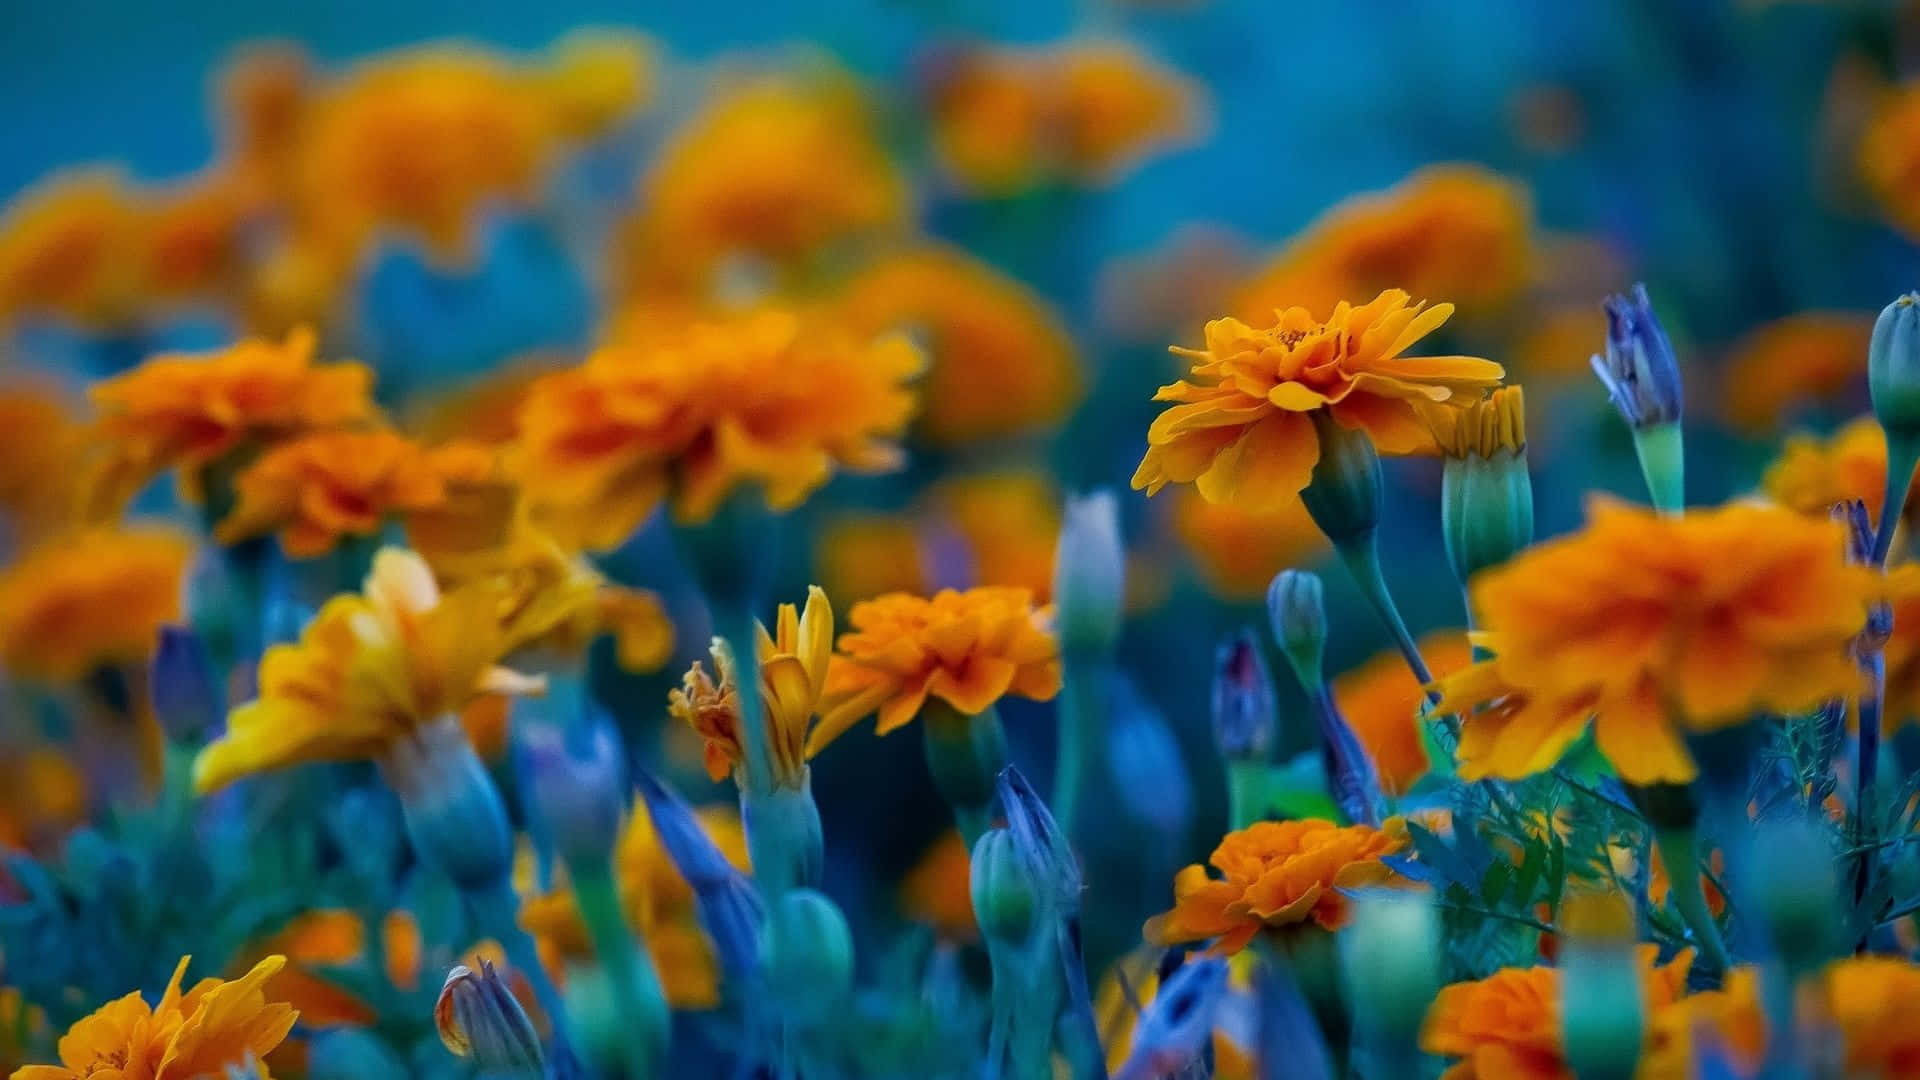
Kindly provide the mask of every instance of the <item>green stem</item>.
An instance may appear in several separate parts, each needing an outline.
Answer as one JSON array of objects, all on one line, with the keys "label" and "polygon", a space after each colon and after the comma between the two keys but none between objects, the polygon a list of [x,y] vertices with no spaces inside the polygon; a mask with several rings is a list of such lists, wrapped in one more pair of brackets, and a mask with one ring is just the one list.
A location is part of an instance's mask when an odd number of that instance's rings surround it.
[{"label": "green stem", "polygon": [[1052,799],[1054,816],[1068,836],[1075,836],[1076,814],[1089,771],[1104,744],[1106,702],[1102,684],[1106,658],[1080,650],[1072,650],[1063,655],[1064,680],[1059,702],[1060,735]]},{"label": "green stem", "polygon": [[730,652],[735,666],[738,709],[741,732],[745,788],[760,792],[770,791],[773,786],[773,770],[770,745],[763,717],[758,670],[756,624],[751,612],[737,611],[724,614],[715,612],[716,630]]},{"label": "green stem", "polygon": [[740,802],[755,879],[769,902],[794,888],[818,885],[823,861],[823,837],[819,813],[810,789],[810,769],[804,769],[801,788],[777,786],[763,792],[741,787]]},{"label": "green stem", "polygon": [[1682,426],[1677,420],[1633,430],[1635,447],[1652,504],[1657,511],[1666,515],[1677,515],[1684,511],[1684,452]]},{"label": "green stem", "polygon": [[604,857],[595,864],[582,860],[568,864],[580,913],[593,942],[596,958],[612,983],[614,998],[629,1034],[621,1043],[626,1055],[627,1077],[634,1080],[661,1075],[659,1068],[665,1057],[669,1030],[668,1011],[662,988],[649,956],[628,925],[618,894],[610,863]]},{"label": "green stem", "polygon": [[1881,517],[1875,537],[1873,561],[1876,566],[1884,565],[1907,500],[1916,466],[1920,466],[1920,431],[1890,430],[1885,431],[1887,450],[1887,470]]},{"label": "green stem", "polygon": [[[1433,682],[1432,676],[1387,587],[1379,556],[1376,535],[1371,530],[1337,545],[1339,554],[1365,596],[1389,631],[1397,647],[1421,686],[1426,687]],[[1428,690],[1428,700],[1438,702],[1438,694]]]},{"label": "green stem", "polygon": [[1671,902],[1691,930],[1705,957],[1722,975],[1731,968],[1731,959],[1708,905],[1700,879],[1702,863],[1696,827],[1691,826],[1655,828],[1655,840],[1668,875]]},{"label": "green stem", "polygon": [[1269,771],[1266,763],[1256,759],[1226,761],[1231,830],[1240,830],[1265,818],[1267,809],[1266,789]]}]

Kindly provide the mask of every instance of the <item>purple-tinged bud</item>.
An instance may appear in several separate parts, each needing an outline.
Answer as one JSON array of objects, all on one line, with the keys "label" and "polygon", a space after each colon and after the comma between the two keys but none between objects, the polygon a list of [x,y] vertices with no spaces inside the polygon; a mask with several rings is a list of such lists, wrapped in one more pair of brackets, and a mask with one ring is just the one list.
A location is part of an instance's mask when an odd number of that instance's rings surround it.
[{"label": "purple-tinged bud", "polygon": [[1167,976],[1142,1012],[1134,1032],[1131,1054],[1116,1074],[1116,1080],[1130,1080],[1187,1075],[1190,1070],[1203,1069],[1213,1040],[1217,1012],[1228,994],[1228,968],[1225,961],[1215,957],[1196,957]]},{"label": "purple-tinged bud", "polygon": [[178,744],[195,745],[219,722],[225,711],[224,695],[219,692],[205,644],[197,633],[189,627],[167,624],[160,627],[157,646],[150,667],[149,689],[155,717],[170,740]]},{"label": "purple-tinged bud", "polygon": [[1117,504],[1113,493],[1105,489],[1068,498],[1056,552],[1054,575],[1055,626],[1063,652],[1110,652],[1120,633],[1125,587],[1125,554],[1120,535]]},{"label": "purple-tinged bud", "polygon": [[760,947],[760,968],[765,988],[785,1020],[806,1027],[817,1027],[842,1016],[852,989],[854,953],[851,931],[843,914],[830,899],[811,889],[797,888],[787,891],[769,909]]},{"label": "purple-tinged bud", "polygon": [[379,762],[383,777],[399,798],[408,834],[422,862],[447,874],[463,891],[495,888],[508,878],[512,861],[512,835],[500,793],[457,722],[446,716],[393,743]]},{"label": "purple-tinged bud", "polygon": [[489,961],[481,960],[478,973],[460,964],[450,970],[434,1008],[435,1024],[443,1044],[456,1056],[472,1059],[483,1075],[536,1079],[544,1075],[544,1059],[537,1034],[523,1008]]},{"label": "purple-tinged bud", "polygon": [[1629,294],[1610,296],[1603,304],[1608,330],[1604,357],[1592,356],[1591,364],[1623,418],[1636,430],[1680,421],[1683,408],[1683,390],[1676,357],[1670,341],[1654,313],[1644,285],[1635,284]]},{"label": "purple-tinged bud", "polygon": [[1235,632],[1219,645],[1215,654],[1215,673],[1211,697],[1212,722],[1217,746],[1224,760],[1265,760],[1275,729],[1275,698],[1272,680],[1258,644],[1251,632],[1243,628]]},{"label": "purple-tinged bud", "polygon": [[560,856],[570,862],[581,859],[594,860],[609,858],[616,845],[625,811],[626,776],[624,758],[615,735],[604,723],[594,723],[589,729],[572,735],[548,724],[523,724],[516,733],[516,760],[527,787],[533,812],[539,815]]},{"label": "purple-tinged bud", "polygon": [[640,769],[635,784],[646,806],[658,842],[694,893],[699,920],[714,943],[721,967],[730,980],[743,980],[754,972],[758,964],[760,928],[764,914],[761,898],[751,882],[729,862],[683,799],[650,773]]},{"label": "purple-tinged bud", "polygon": [[1377,769],[1370,756],[1339,710],[1326,686],[1323,682],[1312,692],[1321,738],[1322,760],[1330,795],[1350,822],[1378,826],[1384,818],[1384,807]]}]

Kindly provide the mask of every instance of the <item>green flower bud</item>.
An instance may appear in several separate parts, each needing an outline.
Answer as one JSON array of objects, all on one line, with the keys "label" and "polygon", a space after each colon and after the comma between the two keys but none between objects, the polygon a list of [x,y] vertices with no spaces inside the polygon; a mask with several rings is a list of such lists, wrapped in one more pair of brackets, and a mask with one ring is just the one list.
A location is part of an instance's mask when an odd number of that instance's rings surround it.
[{"label": "green flower bud", "polygon": [[505,881],[511,868],[512,840],[507,816],[496,786],[455,720],[445,716],[392,745],[380,762],[382,774],[399,798],[408,834],[422,862],[447,874],[463,890],[483,890]]},{"label": "green flower bud", "polygon": [[852,988],[854,948],[848,923],[836,905],[825,896],[808,888],[788,891],[771,905],[760,944],[760,964],[765,986],[786,1020],[804,1026],[817,1026],[837,1019]]},{"label": "green flower bud", "polygon": [[1300,682],[1310,692],[1322,682],[1324,648],[1328,635],[1328,624],[1324,604],[1324,587],[1320,578],[1310,571],[1288,570],[1276,576],[1269,588],[1267,596],[1268,611],[1275,638]]},{"label": "green flower bud", "polygon": [[1527,460],[1522,390],[1517,386],[1498,389],[1489,397],[1466,408],[1430,407],[1422,411],[1445,458],[1442,494],[1442,530],[1449,562],[1463,587],[1480,570],[1502,563],[1532,542],[1533,532],[1533,499]]},{"label": "green flower bud", "polygon": [[1843,909],[1833,849],[1825,835],[1808,822],[1789,820],[1770,825],[1745,854],[1751,866],[1743,877],[1751,883],[1750,895],[1758,900],[1757,909],[1771,943],[1794,979],[1824,965],[1837,951],[1835,912]]},{"label": "green flower bud", "polygon": [[1347,997],[1361,1035],[1369,1041],[1402,1048],[1414,1047],[1425,1015],[1440,986],[1440,938],[1436,914],[1427,895],[1395,891],[1379,891],[1359,895],[1352,909],[1352,920],[1340,939],[1342,967]]},{"label": "green flower bud", "polygon": [[1370,536],[1377,525],[1383,504],[1382,471],[1377,451],[1366,430],[1345,428],[1323,408],[1310,413],[1319,441],[1319,457],[1301,497],[1312,519],[1337,547]]},{"label": "green flower bud", "polygon": [[974,910],[982,933],[991,939],[1008,943],[1024,943],[1036,926],[1040,901],[1026,863],[1012,833],[1005,829],[992,829],[983,834],[973,847],[971,857],[971,891]]},{"label": "green flower bud", "polygon": [[987,827],[990,808],[996,792],[996,779],[1008,760],[1004,729],[993,707],[978,715],[963,715],[940,699],[930,699],[920,712],[925,758],[936,786],[954,811],[963,834],[971,841]]},{"label": "green flower bud", "polygon": [[1580,1080],[1631,1080],[1638,1065],[1645,1022],[1640,969],[1635,960],[1634,920],[1625,898],[1616,894],[1569,897],[1563,919],[1566,941],[1562,955],[1562,1024],[1566,1060]]},{"label": "green flower bud", "polygon": [[1120,535],[1117,504],[1113,492],[1104,489],[1068,499],[1056,552],[1054,578],[1055,628],[1063,651],[1104,653],[1111,650],[1120,633],[1125,585],[1125,554]]},{"label": "green flower bud", "polygon": [[1889,304],[1878,317],[1870,341],[1868,360],[1869,389],[1875,415],[1888,432],[1920,430],[1920,292],[1908,292]]}]

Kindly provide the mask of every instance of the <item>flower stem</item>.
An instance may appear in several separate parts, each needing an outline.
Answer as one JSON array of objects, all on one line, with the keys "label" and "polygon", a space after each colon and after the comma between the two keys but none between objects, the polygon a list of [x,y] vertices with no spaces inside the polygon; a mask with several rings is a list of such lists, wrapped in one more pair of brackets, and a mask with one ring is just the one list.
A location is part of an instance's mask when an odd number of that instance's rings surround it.
[{"label": "flower stem", "polygon": [[997,793],[996,778],[1008,762],[1004,730],[996,710],[991,706],[979,714],[963,714],[941,700],[931,699],[923,709],[919,718],[923,729],[926,760],[936,785],[953,809],[958,826],[969,849],[991,825],[991,809]]},{"label": "flower stem", "polygon": [[1685,508],[1683,427],[1677,420],[1641,428],[1635,428],[1633,432],[1635,447],[1653,507],[1663,515],[1679,515]]},{"label": "flower stem", "polygon": [[769,901],[794,888],[815,886],[819,882],[823,859],[823,838],[819,813],[810,789],[810,770],[806,770],[801,788],[776,786],[761,792],[743,786],[740,792],[741,810],[756,880]]},{"label": "flower stem", "polygon": [[1269,769],[1265,762],[1257,759],[1227,760],[1226,765],[1231,829],[1239,830],[1265,818],[1267,805],[1266,790]]},{"label": "flower stem", "polygon": [[[1376,535],[1371,530],[1337,545],[1341,558],[1394,639],[1395,644],[1422,687],[1431,685],[1433,678],[1387,587],[1379,556]],[[1437,703],[1439,694],[1428,690],[1428,699]]]},{"label": "flower stem", "polygon": [[626,1055],[626,1075],[635,1080],[659,1075],[659,1065],[665,1057],[670,1021],[661,985],[648,955],[627,924],[608,859],[600,858],[595,865],[580,859],[569,865],[578,906],[594,945],[595,955],[613,985],[614,998],[631,1037],[621,1042]]},{"label": "flower stem", "polygon": [[1878,811],[1875,791],[1885,693],[1885,656],[1877,647],[1862,657],[1860,662],[1869,684],[1859,701],[1859,730],[1857,744],[1857,769],[1854,812],[1855,843],[1863,848],[1855,868],[1854,893],[1856,903],[1865,898],[1872,883],[1873,870],[1878,857],[1875,847],[1878,835]]},{"label": "flower stem", "polygon": [[1052,809],[1061,828],[1070,836],[1075,835],[1076,811],[1092,763],[1097,760],[1105,735],[1106,703],[1102,685],[1105,664],[1102,656],[1081,649],[1063,653],[1063,685],[1059,700],[1059,724],[1060,736],[1052,796]]},{"label": "flower stem", "polygon": [[489,886],[463,889],[463,898],[475,938],[491,938],[500,944],[513,968],[526,979],[551,1026],[551,1062],[572,1060],[575,1041],[564,1002],[540,960],[532,939],[518,924],[519,899],[509,879],[504,876]]},{"label": "flower stem", "polygon": [[1655,841],[1668,874],[1671,901],[1693,933],[1705,957],[1723,974],[1731,968],[1731,960],[1716,923],[1708,906],[1700,879],[1702,862],[1696,826],[1656,827]]},{"label": "flower stem", "polygon": [[1887,472],[1881,517],[1875,536],[1873,560],[1875,566],[1884,566],[1895,533],[1904,511],[1916,466],[1920,466],[1920,431],[1890,430],[1885,431],[1887,447]]}]

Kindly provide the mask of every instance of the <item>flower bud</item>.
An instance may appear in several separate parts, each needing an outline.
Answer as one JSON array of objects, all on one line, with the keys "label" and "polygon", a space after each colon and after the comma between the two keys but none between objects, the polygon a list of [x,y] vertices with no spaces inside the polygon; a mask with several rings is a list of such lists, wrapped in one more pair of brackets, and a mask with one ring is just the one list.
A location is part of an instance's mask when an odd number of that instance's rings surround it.
[{"label": "flower bud", "polygon": [[311,1040],[306,1074],[310,1080],[405,1080],[411,1073],[398,1056],[378,1037],[366,1030],[353,1027],[335,1027],[316,1032]]},{"label": "flower bud", "polygon": [[752,883],[729,862],[683,799],[643,769],[636,779],[658,842],[694,893],[699,920],[713,942],[722,970],[730,980],[743,980],[757,967],[760,929],[764,914],[761,900]]},{"label": "flower bud", "polygon": [[969,716],[958,712],[941,700],[931,698],[920,714],[925,758],[936,787],[954,810],[966,835],[974,835],[973,829],[987,824],[984,820],[994,796],[996,778],[1008,759],[1004,730],[995,709],[990,706],[984,713]]},{"label": "flower bud", "polygon": [[196,744],[224,715],[224,698],[218,689],[204,642],[192,628],[169,624],[160,627],[157,646],[150,667],[150,695],[155,717],[169,739],[178,744]]},{"label": "flower bud", "polygon": [[1216,1016],[1228,993],[1228,968],[1225,961],[1214,957],[1196,957],[1164,978],[1152,1000],[1144,1007],[1133,1033],[1132,1050],[1119,1076],[1182,1076],[1197,1068],[1203,1071],[1214,1037]]},{"label": "flower bud", "polygon": [[478,973],[460,964],[450,969],[434,1008],[435,1024],[443,1044],[456,1056],[472,1059],[481,1073],[503,1077],[540,1078],[544,1072],[544,1061],[538,1037],[527,1014],[489,961],[481,960]]},{"label": "flower bud", "polygon": [[1630,1080],[1637,1068],[1645,1023],[1640,970],[1635,961],[1634,917],[1624,897],[1617,894],[1570,895],[1563,910],[1564,944],[1561,956],[1562,980],[1563,1038],[1567,1063],[1581,1080]]},{"label": "flower bud", "polygon": [[1682,384],[1673,347],[1654,313],[1644,285],[1636,284],[1628,295],[1610,296],[1602,305],[1609,324],[1604,357],[1591,357],[1592,368],[1606,387],[1615,406],[1631,427],[1637,430],[1680,421],[1683,405]]},{"label": "flower bud", "polygon": [[1037,924],[1040,899],[1011,831],[997,828],[986,831],[974,845],[970,866],[972,902],[983,935],[991,939],[1009,943],[1025,942]]},{"label": "flower bud", "polygon": [[615,849],[625,808],[625,770],[622,752],[611,730],[603,723],[597,723],[572,737],[549,724],[527,724],[520,726],[516,747],[517,760],[534,812],[539,815],[560,856],[568,861],[607,859]]},{"label": "flower bud", "polygon": [[1353,907],[1352,920],[1340,939],[1342,968],[1349,1006],[1364,1037],[1402,1048],[1415,1046],[1424,1017],[1440,986],[1440,938],[1436,914],[1426,894],[1379,891],[1359,895]]},{"label": "flower bud", "polygon": [[1869,389],[1875,416],[1888,432],[1908,432],[1920,430],[1920,292],[1910,292],[1899,297],[1883,309],[1875,324],[1870,341],[1868,360]]},{"label": "flower bud", "polygon": [[1120,535],[1117,504],[1113,492],[1104,489],[1068,498],[1056,551],[1053,594],[1056,611],[1055,627],[1063,653],[1111,651],[1120,633],[1125,584],[1125,554]]},{"label": "flower bud", "polygon": [[1310,571],[1287,570],[1275,577],[1268,590],[1267,605],[1274,635],[1300,682],[1310,692],[1322,682],[1324,646],[1328,636],[1328,626],[1324,605],[1324,588],[1320,578]]},{"label": "flower bud", "polygon": [[854,946],[846,919],[832,900],[813,890],[802,888],[788,891],[770,906],[760,945],[760,965],[766,987],[784,1019],[810,1028],[838,1018],[852,989]]},{"label": "flower bud", "polygon": [[1835,954],[1837,945],[1834,912],[1843,908],[1832,847],[1824,833],[1805,821],[1785,820],[1767,826],[1745,854],[1750,866],[1742,878],[1751,885],[1745,892],[1751,897],[1776,953],[1794,979],[1818,968]]},{"label": "flower bud", "polygon": [[1215,655],[1215,671],[1211,697],[1211,712],[1216,744],[1224,760],[1264,760],[1272,740],[1275,724],[1275,704],[1273,684],[1257,642],[1251,632],[1243,628],[1232,634],[1217,647]]},{"label": "flower bud", "polygon": [[507,816],[497,788],[455,720],[443,718],[392,744],[380,762],[383,776],[399,798],[408,833],[422,862],[447,874],[463,890],[487,889],[504,880],[511,869],[512,843]]},{"label": "flower bud", "polygon": [[1421,411],[1445,459],[1442,486],[1442,531],[1449,562],[1462,586],[1481,570],[1502,563],[1532,542],[1534,521],[1532,492],[1527,460],[1522,389],[1515,386],[1497,389],[1486,399],[1465,408],[1430,406]]},{"label": "flower bud", "polygon": [[1319,440],[1319,456],[1307,487],[1300,494],[1313,520],[1335,546],[1343,546],[1369,537],[1377,525],[1383,501],[1383,481],[1378,453],[1366,429],[1344,427],[1323,408],[1310,413]]}]

